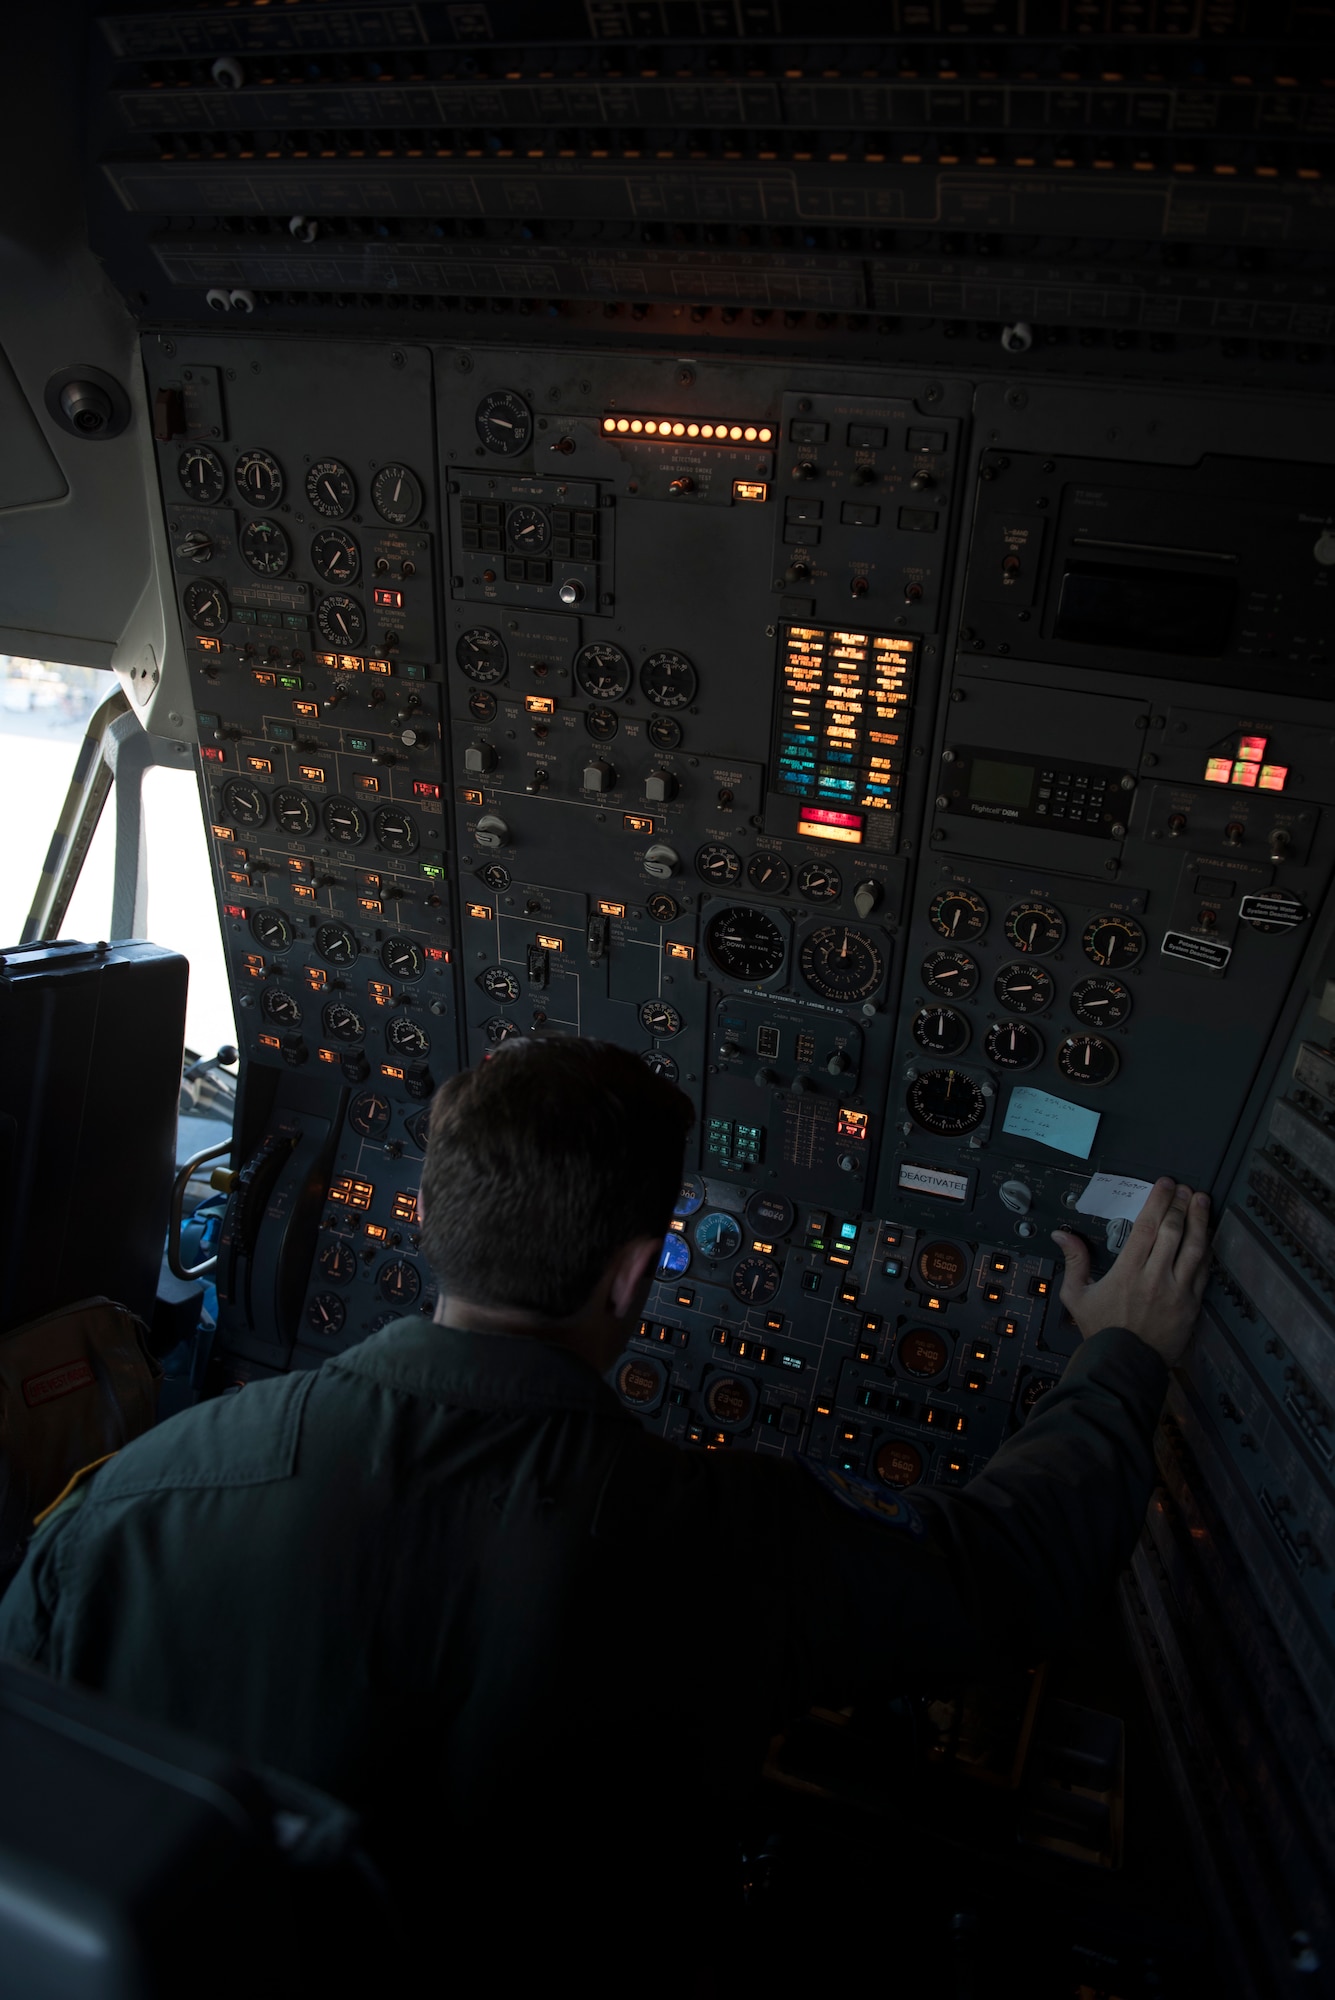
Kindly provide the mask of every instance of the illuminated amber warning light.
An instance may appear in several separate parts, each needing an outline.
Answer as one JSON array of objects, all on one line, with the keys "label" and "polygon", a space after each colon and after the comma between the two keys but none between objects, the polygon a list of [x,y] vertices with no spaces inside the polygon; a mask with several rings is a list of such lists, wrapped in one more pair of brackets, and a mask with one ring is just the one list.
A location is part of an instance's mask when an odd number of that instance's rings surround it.
[{"label": "illuminated amber warning light", "polygon": [[490,921],[493,915],[492,907],[481,903],[467,903],[466,912],[469,917],[484,921]]},{"label": "illuminated amber warning light", "polygon": [[675,959],[688,962],[693,960],[695,955],[694,947],[684,944],[669,942],[666,948],[668,957]]},{"label": "illuminated amber warning light", "polygon": [[703,421],[637,414],[605,416],[602,426],[604,435],[633,436],[661,442],[687,441],[715,445],[757,444],[767,446],[773,442],[775,434],[772,425],[751,422]]},{"label": "illuminated amber warning light", "polygon": [[652,818],[638,815],[627,814],[623,816],[623,829],[638,834],[652,834],[654,830],[654,822]]},{"label": "illuminated amber warning light", "polygon": [[563,941],[559,936],[538,934],[536,942],[539,948],[558,953],[563,951]]},{"label": "illuminated amber warning light", "polygon": [[374,1184],[351,1176],[343,1176],[335,1179],[330,1184],[327,1199],[331,1203],[362,1211],[370,1208],[374,1195]]},{"label": "illuminated amber warning light", "polygon": [[798,832],[809,837],[852,844],[862,844],[864,822],[861,814],[850,814],[816,808],[803,808],[799,810]]},{"label": "illuminated amber warning light", "polygon": [[417,1198],[416,1192],[412,1190],[396,1192],[392,1204],[392,1216],[394,1220],[415,1225],[418,1219]]},{"label": "illuminated amber warning light", "polygon": [[527,713],[537,715],[551,715],[555,713],[556,707],[555,699],[551,697],[538,695],[529,695],[524,697],[524,705]]},{"label": "illuminated amber warning light", "polygon": [[622,903],[600,900],[596,906],[599,914],[609,917],[624,917],[626,906]]},{"label": "illuminated amber warning light", "polygon": [[768,485],[761,481],[737,480],[733,482],[732,493],[734,501],[741,503],[764,503],[768,496]]},{"label": "illuminated amber warning light", "polygon": [[1209,783],[1282,792],[1285,788],[1289,767],[1263,761],[1268,739],[1258,736],[1240,736],[1232,756],[1213,756],[1208,759],[1204,773],[1204,781]]}]

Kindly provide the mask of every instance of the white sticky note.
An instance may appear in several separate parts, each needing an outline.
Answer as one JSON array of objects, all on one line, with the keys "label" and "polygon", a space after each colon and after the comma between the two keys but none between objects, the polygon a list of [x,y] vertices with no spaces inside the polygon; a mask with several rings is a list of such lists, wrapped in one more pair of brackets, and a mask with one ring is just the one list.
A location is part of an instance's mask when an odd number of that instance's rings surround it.
[{"label": "white sticky note", "polygon": [[1087,1184],[1075,1206],[1078,1212],[1111,1220],[1121,1219],[1130,1222],[1136,1220],[1154,1184],[1127,1176],[1095,1174]]},{"label": "white sticky note", "polygon": [[1004,1133],[1023,1137],[1078,1158],[1088,1159],[1099,1125],[1099,1114],[1048,1092],[1030,1087],[1012,1089],[1003,1124]]}]

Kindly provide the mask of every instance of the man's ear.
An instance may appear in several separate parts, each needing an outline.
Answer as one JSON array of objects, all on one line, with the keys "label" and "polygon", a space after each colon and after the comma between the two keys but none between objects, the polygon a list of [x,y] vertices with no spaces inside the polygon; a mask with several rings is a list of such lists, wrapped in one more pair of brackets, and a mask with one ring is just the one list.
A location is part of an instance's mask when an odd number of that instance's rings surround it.
[{"label": "man's ear", "polygon": [[612,1259],[609,1271],[608,1304],[613,1316],[619,1319],[628,1317],[637,1310],[662,1253],[662,1236],[634,1238],[619,1248]]}]

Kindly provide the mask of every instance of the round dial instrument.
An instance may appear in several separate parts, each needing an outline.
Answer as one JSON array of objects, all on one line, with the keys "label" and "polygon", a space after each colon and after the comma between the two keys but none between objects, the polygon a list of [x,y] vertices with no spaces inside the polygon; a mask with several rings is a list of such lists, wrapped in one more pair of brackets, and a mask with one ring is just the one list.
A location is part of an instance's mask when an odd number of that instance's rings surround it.
[{"label": "round dial instrument", "polygon": [[358,1133],[365,1137],[377,1137],[389,1128],[392,1116],[392,1106],[388,1097],[377,1091],[367,1091],[360,1094],[353,1100],[348,1113],[349,1122]]},{"label": "round dial instrument", "polygon": [[228,600],[222,586],[214,582],[201,580],[187,585],[182,597],[187,615],[196,629],[211,633],[222,631],[230,620],[230,610]]},{"label": "round dial instrument", "polygon": [[1139,924],[1129,917],[1108,915],[1095,918],[1085,929],[1081,942],[1084,953],[1094,964],[1106,969],[1118,969],[1132,965],[1143,955],[1146,943],[1145,934]]},{"label": "round dial instrument", "polygon": [[670,1232],[664,1240],[657,1269],[660,1276],[680,1276],[690,1269],[691,1249],[684,1237]]},{"label": "round dial instrument", "polygon": [[744,1214],[748,1226],[755,1234],[769,1238],[786,1235],[791,1228],[796,1217],[793,1202],[785,1195],[759,1191],[748,1199]]},{"label": "round dial instrument", "polygon": [[267,823],[269,811],[266,795],[258,786],[246,780],[232,778],[224,785],[221,796],[223,807],[229,817],[246,826],[257,827]]},{"label": "round dial instrument", "polygon": [[938,933],[950,939],[970,939],[980,937],[988,926],[990,913],[984,900],[974,892],[963,890],[944,890],[936,896],[929,908],[929,921]]},{"label": "round dial instrument", "polygon": [[724,1259],[736,1255],[742,1244],[742,1230],[735,1217],[725,1211],[711,1211],[701,1216],[695,1226],[694,1235],[696,1248],[706,1257],[712,1259]]},{"label": "round dial instrument", "polygon": [[281,502],[284,491],[284,474],[276,459],[267,451],[257,449],[244,452],[235,462],[234,482],[238,492],[246,504],[257,509],[267,509],[275,507]]},{"label": "round dial instrument", "polygon": [[529,406],[517,392],[503,389],[492,392],[482,399],[475,413],[475,426],[478,437],[486,450],[498,455],[513,457],[526,450],[532,438],[533,420]]},{"label": "round dial instrument", "polygon": [[680,652],[666,650],[650,655],[640,668],[640,685],[646,698],[660,708],[673,710],[685,707],[695,698],[698,683],[696,671],[690,661]]},{"label": "round dial instrument", "polygon": [[360,1042],[365,1039],[366,1029],[363,1019],[355,1010],[339,999],[326,1004],[322,1011],[321,1021],[324,1033],[332,1039],[347,1044]]},{"label": "round dial instrument", "polygon": [[420,1057],[429,1054],[431,1046],[430,1038],[422,1026],[407,1016],[397,1016],[390,1019],[385,1026],[385,1043],[394,1053],[409,1057]]},{"label": "round dial instrument", "polygon": [[842,880],[837,870],[830,864],[823,861],[810,861],[803,865],[797,874],[797,887],[802,896],[811,901],[826,901],[837,900],[842,892]]},{"label": "round dial instrument", "polygon": [[907,1095],[908,1110],[915,1123],[925,1130],[943,1136],[958,1136],[974,1130],[987,1116],[987,1100],[976,1081],[951,1068],[932,1068],[921,1073],[911,1082]]},{"label": "round dial instrument", "polygon": [[732,884],[740,879],[742,868],[740,857],[729,847],[721,843],[708,843],[700,848],[695,857],[696,872],[706,881],[719,884]]},{"label": "round dial instrument", "polygon": [[971,1030],[968,1020],[956,1010],[946,1005],[922,1008],[913,1018],[911,1030],[915,1043],[924,1050],[935,1055],[948,1057],[960,1053],[969,1043]]},{"label": "round dial instrument", "polygon": [[984,1051],[989,1062],[1002,1069],[1010,1071],[1030,1068],[1040,1061],[1045,1051],[1045,1044],[1039,1031],[1028,1022],[999,1022],[990,1027],[984,1040]]},{"label": "round dial instrument", "polygon": [[974,960],[964,951],[941,950],[930,953],[924,960],[921,971],[923,981],[930,991],[952,999],[963,998],[975,991],[979,980],[979,969]]},{"label": "round dial instrument", "polygon": [[347,1316],[345,1301],[336,1294],[320,1292],[313,1295],[306,1308],[305,1316],[306,1324],[313,1332],[329,1337],[337,1335],[345,1325]]},{"label": "round dial instrument", "polygon": [[226,475],[222,460],[208,446],[195,445],[182,452],[178,460],[177,471],[179,482],[190,499],[200,504],[215,504],[225,491]]},{"label": "round dial instrument", "polygon": [[752,855],[746,865],[746,878],[751,887],[761,892],[776,895],[784,895],[790,890],[792,879],[792,871],[788,863],[778,854],[761,852]]},{"label": "round dial instrument", "polygon": [[698,1175],[688,1174],[683,1179],[672,1211],[674,1218],[683,1219],[692,1216],[703,1207],[706,1197],[705,1183]]},{"label": "round dial instrument", "polygon": [[651,716],[646,726],[646,734],[650,742],[658,749],[671,749],[679,746],[682,740],[682,729],[680,723],[670,716],[661,714]]},{"label": "round dial instrument", "polygon": [[358,1262],[355,1252],[348,1246],[339,1242],[329,1242],[321,1249],[316,1263],[322,1277],[328,1281],[340,1284],[350,1284],[357,1276]]},{"label": "round dial instrument", "polygon": [[508,1039],[520,1036],[523,1031],[517,1022],[503,1017],[494,1017],[483,1026],[488,1043],[495,1046]]},{"label": "round dial instrument", "polygon": [[577,685],[590,697],[600,702],[620,699],[629,689],[632,677],[631,665],[625,654],[616,646],[604,641],[585,645],[576,656],[573,669]]},{"label": "round dial instrument", "polygon": [[525,504],[510,507],[506,522],[506,533],[510,546],[521,553],[535,555],[547,548],[552,538],[551,520],[545,510],[539,507]]},{"label": "round dial instrument", "polygon": [[676,1035],[683,1026],[682,1018],[675,1008],[666,1002],[655,999],[644,1002],[639,1009],[639,1021],[646,1031],[657,1036]]},{"label": "round dial instrument", "polygon": [[1044,1011],[1052,1004],[1055,988],[1051,977],[1043,968],[1020,962],[1003,965],[994,976],[993,989],[997,1002],[1011,1012],[1026,1015]]},{"label": "round dial instrument", "polygon": [[395,526],[408,526],[418,518],[423,502],[422,488],[416,476],[405,466],[399,463],[391,463],[381,467],[372,480],[371,496],[374,507],[381,518]]},{"label": "round dial instrument", "polygon": [[1133,1005],[1128,988],[1115,978],[1094,976],[1078,982],[1072,990],[1070,1004],[1076,1018],[1091,1026],[1103,1028],[1116,1027],[1128,1018]]},{"label": "round dial instrument", "polygon": [[881,985],[885,969],[884,958],[875,940],[868,934],[841,924],[823,926],[802,940],[798,955],[799,972],[810,989],[823,998],[844,1003],[867,999]]},{"label": "round dial instrument", "polygon": [[477,870],[477,879],[499,893],[509,887],[512,879],[510,873],[502,864],[494,863]]},{"label": "round dial instrument", "polygon": [[1120,1057],[1114,1045],[1097,1034],[1076,1034],[1065,1037],[1058,1048],[1056,1058],[1057,1068],[1067,1081],[1085,1087],[1094,1087],[1108,1083],[1117,1075],[1120,1065]]},{"label": "round dial instrument", "polygon": [[422,1282],[419,1271],[408,1259],[400,1257],[392,1259],[380,1267],[376,1279],[377,1290],[388,1302],[405,1310],[414,1304],[421,1294]]},{"label": "round dial instrument", "polygon": [[295,837],[309,836],[316,831],[318,820],[314,805],[306,795],[294,789],[282,788],[273,795],[274,818],[284,832]]},{"label": "round dial instrument", "polygon": [[425,960],[421,947],[410,939],[395,936],[386,940],[382,947],[380,955],[383,968],[393,977],[406,980],[414,980],[421,977],[425,970]]},{"label": "round dial instrument", "polygon": [[657,1049],[650,1049],[641,1053],[641,1059],[652,1072],[667,1081],[676,1082],[680,1074],[678,1064],[671,1056]]},{"label": "round dial instrument", "polygon": [[285,916],[276,910],[262,909],[254,912],[250,918],[250,930],[256,941],[273,953],[288,948],[293,940],[293,932]]},{"label": "round dial instrument", "polygon": [[586,711],[585,724],[588,734],[597,741],[610,741],[617,733],[619,728],[619,718],[614,710],[603,707],[595,707]]},{"label": "round dial instrument", "polygon": [[519,999],[521,991],[519,979],[513,974],[501,967],[488,967],[480,976],[480,983],[484,991],[494,1000],[504,1002],[513,1002]]},{"label": "round dial instrument", "polygon": [[261,1010],[267,1019],[284,1026],[299,1026],[303,1018],[301,1006],[294,996],[279,988],[266,988],[261,995]]},{"label": "round dial instrument", "polygon": [[386,849],[395,852],[414,852],[419,843],[418,829],[415,822],[407,812],[398,807],[383,807],[374,814],[373,825],[376,838]]},{"label": "round dial instrument", "polygon": [[345,925],[334,921],[320,925],[315,934],[314,943],[316,952],[328,962],[338,965],[348,965],[356,961],[359,948],[355,934]]},{"label": "round dial instrument", "polygon": [[468,708],[470,715],[480,722],[489,721],[495,717],[497,710],[497,704],[495,696],[485,689],[475,689],[468,698]]},{"label": "round dial instrument", "polygon": [[322,599],[317,607],[316,620],[320,632],[331,646],[340,649],[358,645],[364,640],[366,629],[364,613],[357,601],[344,594],[332,594]]},{"label": "round dial instrument", "polygon": [[680,907],[675,898],[665,893],[658,892],[649,898],[646,905],[647,911],[654,921],[663,924],[674,921],[680,914]]},{"label": "round dial instrument", "polygon": [[939,1375],[947,1367],[950,1357],[950,1349],[942,1335],[934,1329],[914,1328],[907,1331],[900,1339],[896,1355],[896,1364],[902,1372],[919,1379],[929,1379]]},{"label": "round dial instrument", "polygon": [[924,1462],[921,1452],[907,1441],[891,1438],[880,1445],[876,1452],[873,1464],[877,1477],[888,1486],[900,1490],[913,1486],[921,1480],[924,1470]]},{"label": "round dial instrument", "polygon": [[746,982],[766,980],[782,969],[786,953],[785,938],[780,928],[765,912],[742,907],[732,907],[719,912],[710,919],[705,932],[705,947],[710,959],[727,977]]},{"label": "round dial instrument", "polygon": [[329,459],[315,462],[306,473],[305,488],[308,502],[318,513],[331,520],[341,520],[351,513],[356,501],[356,486],[352,475],[342,463]]},{"label": "round dial instrument", "polygon": [[752,1254],[740,1260],[731,1273],[730,1285],[734,1295],[744,1304],[761,1305],[772,1299],[778,1291],[782,1276],[782,1268],[774,1258],[761,1254]]},{"label": "round dial instrument", "polygon": [[1005,936],[1012,946],[1021,953],[1039,956],[1048,955],[1059,947],[1065,935],[1065,919],[1055,906],[1042,901],[1023,901],[1010,909],[1004,921]]},{"label": "round dial instrument", "polygon": [[244,524],[239,536],[240,553],[252,569],[263,576],[276,576],[287,570],[291,559],[290,545],[286,534],[278,523],[266,516]]},{"label": "round dial instrument", "polygon": [[430,1117],[429,1108],[423,1108],[405,1119],[405,1130],[419,1153],[425,1154],[429,1135]]},{"label": "round dial instrument", "polygon": [[367,817],[354,802],[342,797],[334,797],[325,802],[321,816],[325,831],[330,839],[344,845],[356,845],[366,841],[368,830]]},{"label": "round dial instrument", "polygon": [[478,626],[462,634],[456,643],[455,654],[457,663],[470,678],[479,683],[496,683],[504,677],[508,664],[507,650],[500,635],[490,628]]},{"label": "round dial instrument", "polygon": [[318,574],[327,582],[348,584],[354,581],[360,569],[360,555],[358,547],[351,535],[344,530],[331,528],[319,531],[311,540],[311,561]]}]

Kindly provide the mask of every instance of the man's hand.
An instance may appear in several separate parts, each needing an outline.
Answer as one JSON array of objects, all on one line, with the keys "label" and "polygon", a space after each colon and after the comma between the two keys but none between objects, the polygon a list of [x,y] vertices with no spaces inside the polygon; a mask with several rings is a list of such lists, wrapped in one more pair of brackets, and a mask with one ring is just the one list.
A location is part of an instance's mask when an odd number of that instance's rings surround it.
[{"label": "man's hand", "polygon": [[1157,1180],[1111,1270],[1095,1283],[1090,1280],[1090,1253],[1082,1238],[1067,1230],[1052,1232],[1066,1260],[1060,1297],[1086,1339],[1107,1326],[1127,1327],[1173,1367],[1184,1354],[1196,1322],[1207,1277],[1208,1196],[1168,1179]]}]

